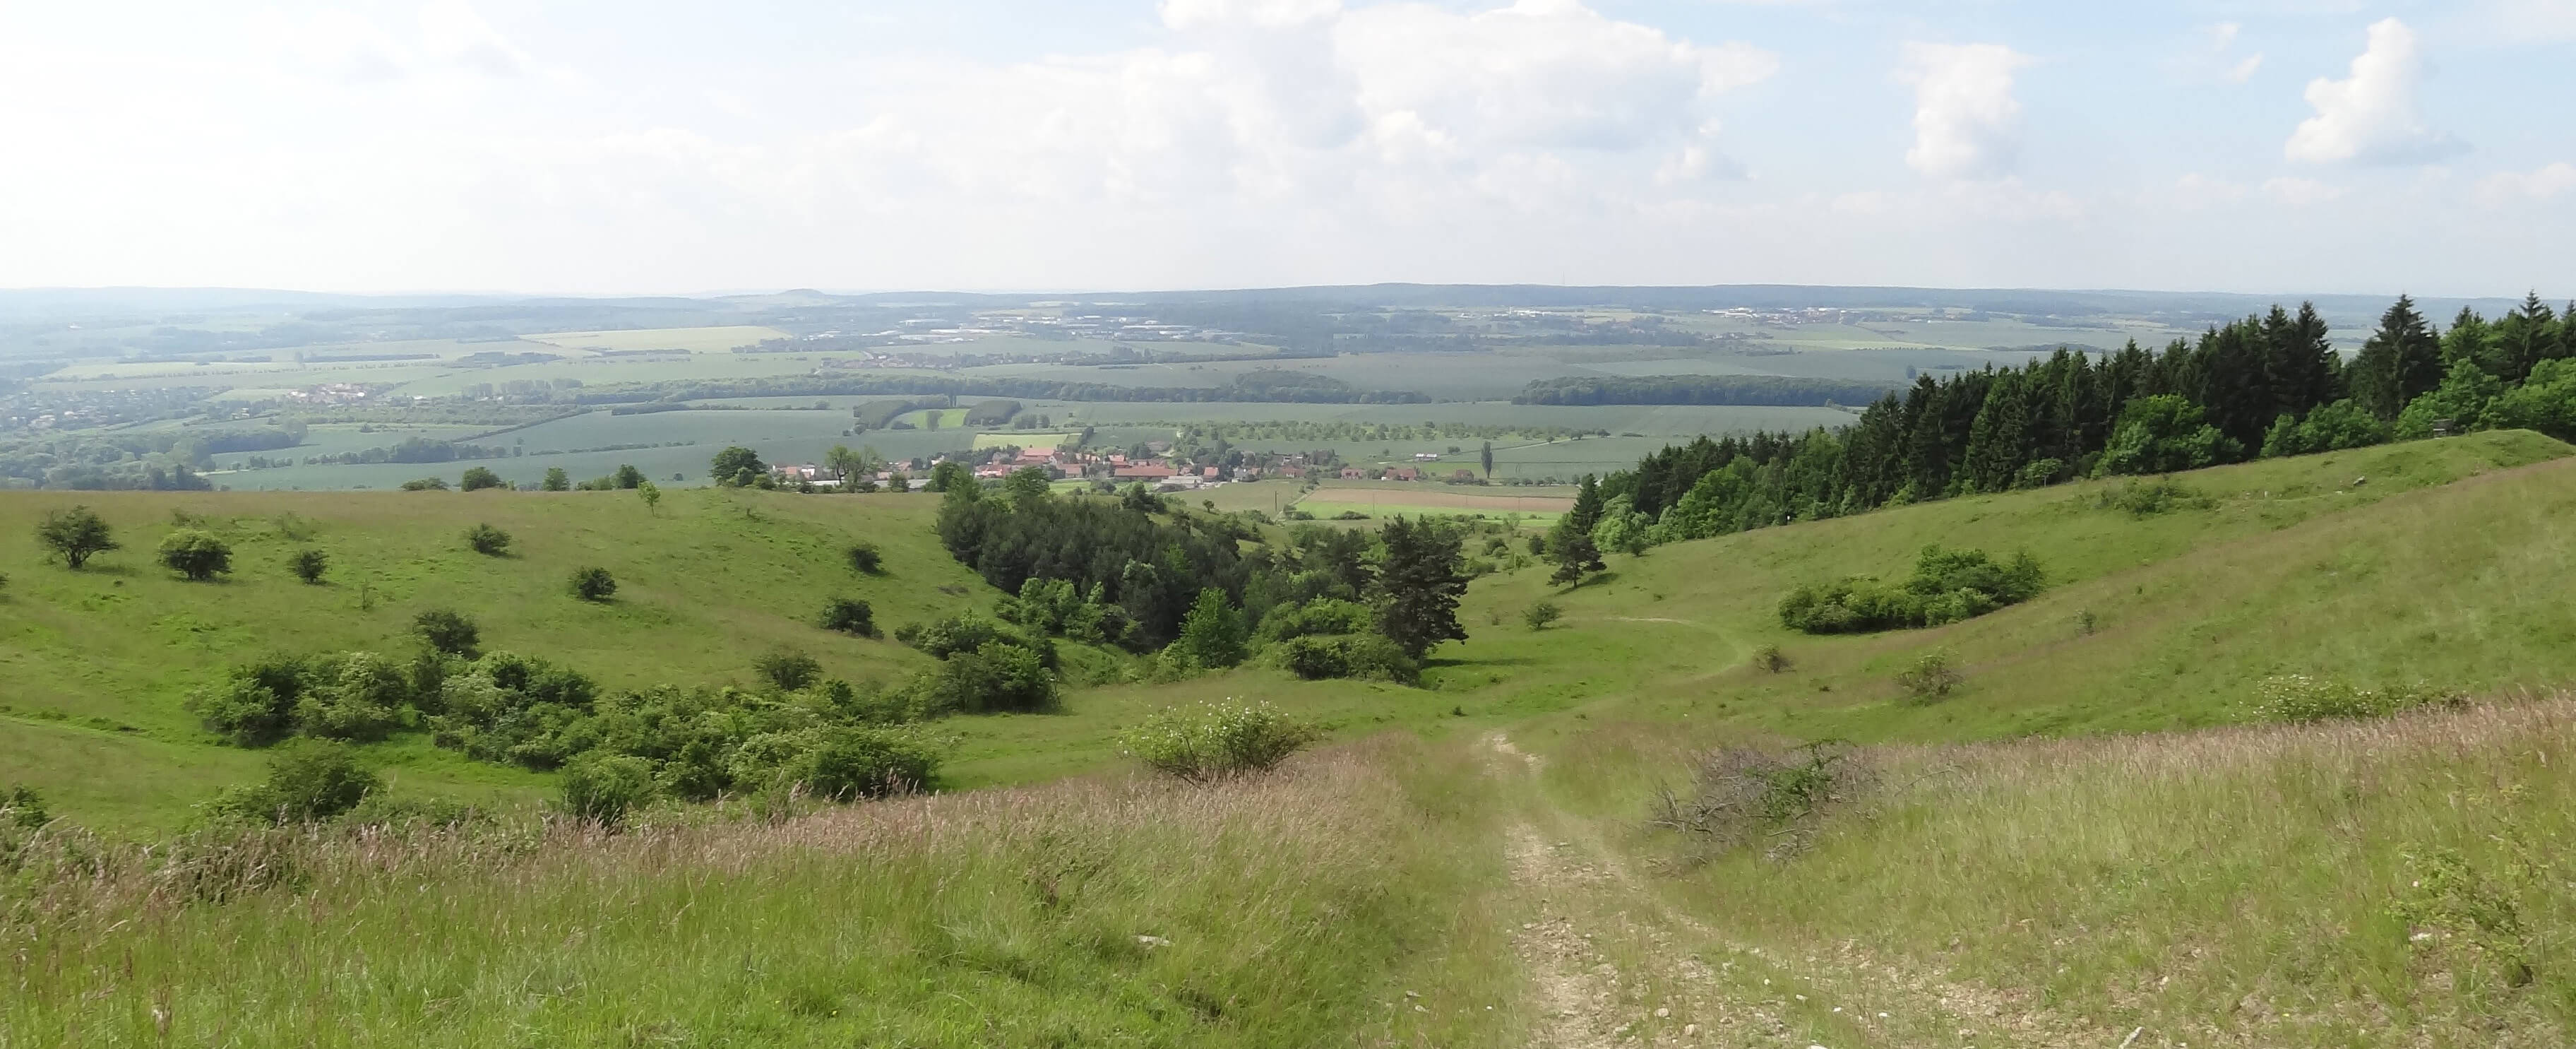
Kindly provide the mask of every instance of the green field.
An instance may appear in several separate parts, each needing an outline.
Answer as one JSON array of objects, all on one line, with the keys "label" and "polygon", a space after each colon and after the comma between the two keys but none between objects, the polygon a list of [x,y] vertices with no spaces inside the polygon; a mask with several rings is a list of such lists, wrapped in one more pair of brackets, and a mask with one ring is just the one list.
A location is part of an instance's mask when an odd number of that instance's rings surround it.
[{"label": "green field", "polygon": [[527,341],[581,350],[647,350],[670,349],[704,353],[724,353],[736,347],[791,337],[788,333],[764,326],[709,326],[705,327],[548,333],[522,337]]}]

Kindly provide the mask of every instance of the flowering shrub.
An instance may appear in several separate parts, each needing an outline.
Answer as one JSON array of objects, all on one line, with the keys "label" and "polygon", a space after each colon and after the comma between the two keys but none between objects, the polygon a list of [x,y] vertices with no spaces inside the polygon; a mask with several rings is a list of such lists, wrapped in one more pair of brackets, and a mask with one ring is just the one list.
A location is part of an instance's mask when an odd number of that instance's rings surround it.
[{"label": "flowering shrub", "polygon": [[2413,707],[2457,701],[2458,697],[2417,685],[2380,690],[2364,689],[2343,681],[2296,674],[2270,677],[2258,686],[2254,714],[2259,720],[2283,722],[2305,722],[2339,718],[2364,718],[2390,714]]}]

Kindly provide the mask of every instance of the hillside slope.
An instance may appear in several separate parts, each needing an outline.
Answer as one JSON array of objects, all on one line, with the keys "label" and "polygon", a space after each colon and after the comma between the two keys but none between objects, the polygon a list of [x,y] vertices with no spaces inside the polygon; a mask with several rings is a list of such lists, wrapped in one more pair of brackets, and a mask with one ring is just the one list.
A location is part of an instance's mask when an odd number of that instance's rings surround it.
[{"label": "hillside slope", "polygon": [[[411,619],[424,608],[454,608],[478,622],[484,648],[539,656],[574,667],[613,688],[748,680],[752,658],[784,645],[812,654],[832,676],[891,681],[931,662],[894,641],[853,639],[812,625],[829,598],[846,595],[870,601],[884,629],[990,602],[991,589],[944,554],[930,528],[938,497],[924,494],[832,499],[747,491],[671,491],[654,513],[632,492],[201,493],[9,492],[0,501],[0,681],[0,769],[43,790],[64,813],[99,824],[166,823],[219,786],[256,775],[257,754],[215,745],[180,704],[229,666],[264,652],[409,651]],[[78,572],[44,560],[32,532],[47,511],[86,504],[108,519],[124,549],[99,556]],[[410,784],[478,789],[534,782],[528,775],[459,760],[416,739],[377,748]],[[232,543],[234,573],[218,582],[188,583],[154,562],[153,547],[179,524],[177,514]],[[620,584],[612,602],[587,604],[567,594],[568,576],[579,566],[606,567]],[[325,585],[305,586],[290,573],[285,558],[310,546],[332,558]],[[470,551],[461,535],[475,523],[491,523],[516,539],[506,558]],[[842,552],[856,540],[875,542],[885,554],[882,575],[854,573]]]}]

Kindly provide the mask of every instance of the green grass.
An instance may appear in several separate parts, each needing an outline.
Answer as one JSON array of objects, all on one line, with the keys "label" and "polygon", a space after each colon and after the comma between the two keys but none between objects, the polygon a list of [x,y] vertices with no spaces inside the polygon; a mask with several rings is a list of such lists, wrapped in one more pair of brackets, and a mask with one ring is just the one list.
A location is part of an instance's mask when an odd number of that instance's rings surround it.
[{"label": "green grass", "polygon": [[[1121,778],[832,809],[778,826],[742,821],[656,826],[606,840],[563,826],[367,841],[286,836],[244,843],[296,886],[194,904],[170,886],[237,887],[244,876],[185,843],[153,855],[114,850],[77,879],[62,877],[75,847],[36,847],[24,876],[57,886],[29,906],[0,908],[0,930],[25,949],[0,1015],[13,1044],[585,1045],[1304,1046],[1331,1044],[1494,1044],[1516,1018],[1517,972],[1489,948],[1495,927],[1483,903],[1500,880],[1495,859],[1475,848],[1494,828],[1471,765],[1422,745],[1396,741],[1297,760],[1281,775],[1197,790]],[[1417,989],[1438,994],[1439,1011],[1389,1008]]]},{"label": "green grass", "polygon": [[[989,588],[940,550],[928,527],[937,497],[886,495],[832,498],[698,489],[672,492],[652,515],[634,493],[17,493],[0,494],[0,567],[10,578],[0,604],[0,749],[19,756],[6,779],[30,778],[66,813],[97,825],[169,825],[201,786],[253,776],[256,762],[212,743],[180,707],[186,694],[261,651],[410,650],[409,620],[426,607],[454,607],[480,622],[485,647],[545,656],[593,675],[610,687],[749,681],[751,657],[785,644],[812,652],[834,676],[895,681],[930,662],[895,642],[855,640],[810,625],[828,599],[841,594],[870,600],[886,628],[951,613],[989,597]],[[223,582],[187,583],[149,559],[174,509],[201,516],[233,545],[235,573]],[[32,526],[48,509],[87,503],[109,519],[126,549],[100,556],[77,573],[40,559]],[[605,566],[621,583],[615,601],[590,605],[564,592],[573,568]],[[511,557],[489,558],[466,549],[459,536],[473,523],[490,522],[518,539]],[[423,785],[488,782],[487,767],[427,760],[409,774]],[[308,544],[332,556],[327,586],[305,586],[286,569],[285,557]],[[859,577],[840,558],[846,544],[864,537],[885,549],[886,574]],[[118,776],[98,776],[79,754],[125,753]]]}]

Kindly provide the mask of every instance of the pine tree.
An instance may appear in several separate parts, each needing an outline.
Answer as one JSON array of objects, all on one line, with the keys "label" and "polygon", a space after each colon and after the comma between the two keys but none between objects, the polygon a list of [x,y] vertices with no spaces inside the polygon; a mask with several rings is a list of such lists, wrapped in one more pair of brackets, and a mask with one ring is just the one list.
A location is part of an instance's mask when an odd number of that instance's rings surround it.
[{"label": "pine tree", "polygon": [[2328,328],[2311,303],[2304,303],[2294,320],[2276,305],[2264,320],[2263,333],[2267,351],[2266,370],[2274,401],[2270,415],[2303,416],[2313,408],[2340,398],[2336,389],[2340,360],[2329,340]]},{"label": "pine tree", "polygon": [[1973,424],[1963,460],[1968,489],[1981,492],[2008,491],[2028,452],[2028,413],[2023,380],[2019,373],[2004,372],[1993,381]]},{"label": "pine tree", "polygon": [[1379,631],[1417,660],[1442,640],[1465,639],[1467,635],[1455,616],[1458,604],[1469,580],[1460,572],[1461,549],[1459,536],[1427,520],[1413,522],[1399,516],[1383,527],[1380,536],[1383,551],[1378,600]]},{"label": "pine tree", "polygon": [[2508,383],[2517,384],[2527,379],[2533,367],[2552,356],[2560,339],[2553,312],[2534,293],[2528,293],[2523,304],[2493,325],[2489,335],[2489,356],[2485,362],[2486,370]]},{"label": "pine tree", "polygon": [[1604,498],[1595,475],[1586,474],[1581,478],[1575,503],[1566,517],[1574,530],[1588,533],[1599,520],[1604,504]]},{"label": "pine tree", "polygon": [[2347,380],[2353,399],[2381,420],[2393,420],[2408,401],[2439,386],[2445,372],[2440,345],[2409,296],[2402,296],[2383,314],[2378,327],[2347,370]]},{"label": "pine tree", "polygon": [[1480,461],[1485,479],[1490,482],[1494,471],[1495,461],[1491,441],[1484,441],[1480,453]]}]

